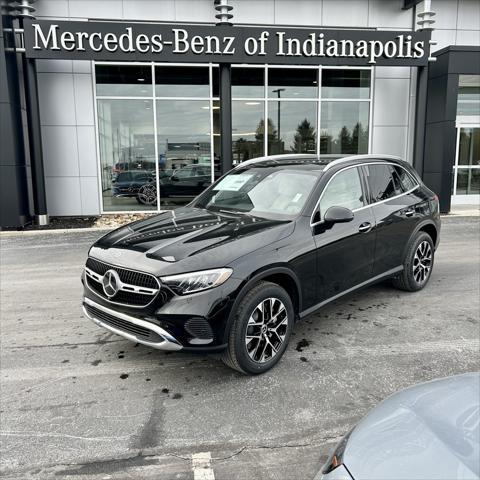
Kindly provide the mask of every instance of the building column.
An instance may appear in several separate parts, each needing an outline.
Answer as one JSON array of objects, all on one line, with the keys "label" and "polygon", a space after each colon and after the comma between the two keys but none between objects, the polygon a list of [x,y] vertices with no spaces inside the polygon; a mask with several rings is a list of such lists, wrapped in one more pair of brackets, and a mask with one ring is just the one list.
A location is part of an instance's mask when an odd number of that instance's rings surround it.
[{"label": "building column", "polygon": [[221,146],[221,164],[222,174],[228,172],[232,167],[232,114],[231,83],[231,64],[220,63],[220,124]]},{"label": "building column", "polygon": [[37,76],[35,60],[23,56],[23,65],[27,114],[28,134],[30,149],[30,159],[32,174],[32,183],[34,212],[37,225],[48,225],[49,219],[47,209],[45,179],[44,173],[43,150],[41,134]]},{"label": "building column", "polygon": [[[19,54],[13,49],[13,36],[11,31],[14,27],[12,17],[2,12],[0,26],[0,146],[1,150],[0,159],[0,227],[20,228],[30,221],[30,216],[28,196],[27,169],[25,148],[23,131],[19,68]],[[5,45],[9,46],[10,51],[6,51]],[[9,41],[5,42],[6,34]]]}]

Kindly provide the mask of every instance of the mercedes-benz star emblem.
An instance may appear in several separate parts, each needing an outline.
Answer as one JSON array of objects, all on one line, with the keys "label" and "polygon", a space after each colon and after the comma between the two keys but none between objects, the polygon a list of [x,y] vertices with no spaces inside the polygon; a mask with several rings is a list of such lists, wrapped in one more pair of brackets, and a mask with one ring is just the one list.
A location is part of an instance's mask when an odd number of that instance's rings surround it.
[{"label": "mercedes-benz star emblem", "polygon": [[106,296],[109,298],[113,297],[118,291],[120,287],[121,282],[118,273],[114,270],[109,269],[104,275],[102,280],[103,290]]}]

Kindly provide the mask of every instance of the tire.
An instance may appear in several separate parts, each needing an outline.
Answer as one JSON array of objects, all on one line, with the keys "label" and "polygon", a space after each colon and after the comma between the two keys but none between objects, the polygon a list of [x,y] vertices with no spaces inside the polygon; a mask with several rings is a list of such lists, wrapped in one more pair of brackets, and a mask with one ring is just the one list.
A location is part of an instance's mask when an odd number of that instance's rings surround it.
[{"label": "tire", "polygon": [[[294,311],[291,299],[287,292],[279,285],[269,282],[262,281],[256,285],[243,297],[236,310],[229,335],[228,346],[221,358],[226,365],[244,374],[251,375],[261,374],[271,369],[280,359],[286,350],[294,322]],[[247,342],[247,334],[251,337]],[[273,309],[273,318],[271,313]]]},{"label": "tire", "polygon": [[403,265],[404,269],[398,276],[393,279],[393,285],[398,289],[411,292],[418,291],[424,288],[429,280],[433,269],[435,250],[432,238],[427,233],[419,231],[409,242]]},{"label": "tire", "polygon": [[136,198],[138,203],[140,204],[149,206],[156,205],[157,201],[157,192],[156,185],[152,184],[145,184],[140,187],[137,194]]}]

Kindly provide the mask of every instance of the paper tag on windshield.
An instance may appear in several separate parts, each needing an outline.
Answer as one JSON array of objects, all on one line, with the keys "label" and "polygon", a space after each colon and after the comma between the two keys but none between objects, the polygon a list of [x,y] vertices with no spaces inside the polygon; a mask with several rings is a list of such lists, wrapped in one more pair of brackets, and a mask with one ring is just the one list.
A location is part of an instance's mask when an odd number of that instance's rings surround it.
[{"label": "paper tag on windshield", "polygon": [[238,174],[236,175],[229,175],[226,177],[214,187],[214,190],[239,191],[248,181],[253,176],[250,174]]},{"label": "paper tag on windshield", "polygon": [[299,201],[303,195],[301,193],[297,193],[293,199],[292,202],[294,203]]}]

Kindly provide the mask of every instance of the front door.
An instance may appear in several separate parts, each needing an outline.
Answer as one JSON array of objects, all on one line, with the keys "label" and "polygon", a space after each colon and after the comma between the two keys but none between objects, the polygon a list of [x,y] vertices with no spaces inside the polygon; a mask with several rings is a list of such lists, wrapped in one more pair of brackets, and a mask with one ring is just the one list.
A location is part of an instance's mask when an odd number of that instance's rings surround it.
[{"label": "front door", "polygon": [[480,201],[480,124],[459,125],[457,132],[457,144],[456,157],[454,169],[454,179],[452,200],[452,204],[473,204],[478,205]]},{"label": "front door", "polygon": [[[320,221],[313,228],[317,252],[318,292],[320,302],[335,296],[366,281],[371,278],[374,258],[375,238],[375,221],[364,190],[359,167],[348,167],[334,175],[325,188],[320,199]],[[330,206],[340,206],[348,208],[355,213],[352,222],[329,224],[323,220],[326,212]]]}]

